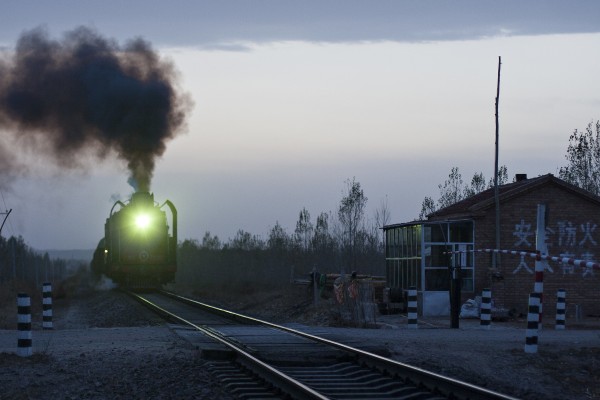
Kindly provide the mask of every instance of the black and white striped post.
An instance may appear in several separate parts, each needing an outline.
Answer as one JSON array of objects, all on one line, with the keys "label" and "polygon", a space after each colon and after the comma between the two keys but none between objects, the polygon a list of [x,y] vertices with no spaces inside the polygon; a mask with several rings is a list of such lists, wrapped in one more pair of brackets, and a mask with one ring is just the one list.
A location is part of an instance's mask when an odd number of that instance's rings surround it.
[{"label": "black and white striped post", "polygon": [[482,297],[480,309],[480,324],[481,328],[486,329],[490,329],[491,321],[491,289],[485,287],[482,291]]},{"label": "black and white striped post", "polygon": [[42,293],[43,297],[42,302],[43,300],[43,317],[42,328],[45,330],[49,330],[53,329],[52,314],[52,288],[51,283],[47,282],[43,284],[43,289]]},{"label": "black and white striped post", "polygon": [[528,311],[527,322],[525,352],[528,353],[537,353],[538,347],[538,338],[539,316],[540,297],[540,293],[531,293],[529,297]]},{"label": "black and white striped post", "polygon": [[408,300],[407,304],[408,328],[416,329],[418,326],[418,317],[417,290],[416,286],[410,286],[408,292],[408,296],[407,300]]},{"label": "black and white striped post", "polygon": [[17,355],[23,357],[28,357],[32,355],[32,342],[31,319],[31,299],[26,293],[19,293],[17,298],[18,314],[17,324],[18,334],[18,342]]},{"label": "black and white striped post", "polygon": [[565,330],[566,314],[566,289],[559,289],[557,292],[556,316],[556,321],[555,330]]}]

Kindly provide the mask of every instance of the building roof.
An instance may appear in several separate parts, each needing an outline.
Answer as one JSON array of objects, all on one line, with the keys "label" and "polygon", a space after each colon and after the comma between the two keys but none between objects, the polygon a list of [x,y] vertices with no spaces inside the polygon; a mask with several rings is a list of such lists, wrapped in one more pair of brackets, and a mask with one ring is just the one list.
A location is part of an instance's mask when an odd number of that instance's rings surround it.
[{"label": "building roof", "polygon": [[[535,178],[525,179],[515,182],[499,186],[499,201],[502,202],[521,195],[547,185],[555,185],[597,204],[600,205],[600,197],[573,185],[550,174],[546,174]],[[451,219],[472,217],[483,214],[484,211],[495,205],[495,189],[491,188],[427,215],[428,220]]]}]

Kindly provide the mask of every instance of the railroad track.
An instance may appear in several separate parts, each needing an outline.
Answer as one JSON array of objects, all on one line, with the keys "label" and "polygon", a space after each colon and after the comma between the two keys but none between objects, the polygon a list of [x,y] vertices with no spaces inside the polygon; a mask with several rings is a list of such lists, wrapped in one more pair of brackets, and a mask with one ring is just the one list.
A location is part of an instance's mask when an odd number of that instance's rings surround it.
[{"label": "railroad track", "polygon": [[169,292],[162,291],[154,293],[128,293],[168,320],[186,328],[178,333],[185,336],[201,350],[205,358],[211,359],[209,368],[233,394],[241,398],[346,399],[404,399],[509,400],[514,398],[483,388],[453,379],[317,336],[215,307]]}]

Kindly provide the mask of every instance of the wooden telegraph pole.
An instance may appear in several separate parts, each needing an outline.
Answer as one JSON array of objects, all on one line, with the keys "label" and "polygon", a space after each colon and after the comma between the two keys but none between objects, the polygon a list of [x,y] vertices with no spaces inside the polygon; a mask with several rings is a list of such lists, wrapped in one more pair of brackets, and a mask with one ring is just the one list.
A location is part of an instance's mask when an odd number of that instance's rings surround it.
[{"label": "wooden telegraph pole", "polygon": [[[8,217],[12,211],[12,209],[11,209],[4,212],[0,212],[0,215],[4,215],[4,217],[1,225],[0,226],[0,237],[4,225]],[[13,240],[12,247],[13,269],[13,278],[16,278],[16,273],[14,259],[14,242]]]},{"label": "wooden telegraph pole", "polygon": [[[499,153],[499,115],[498,111],[499,107],[500,85],[501,59],[499,55],[498,60],[497,85],[497,93],[495,103],[495,166],[494,170],[495,206],[496,228],[495,234],[496,238],[496,249],[500,249],[500,209],[499,198],[498,175]],[[498,262],[497,258],[498,256],[496,252],[494,252],[492,261],[494,270],[498,268]]]}]

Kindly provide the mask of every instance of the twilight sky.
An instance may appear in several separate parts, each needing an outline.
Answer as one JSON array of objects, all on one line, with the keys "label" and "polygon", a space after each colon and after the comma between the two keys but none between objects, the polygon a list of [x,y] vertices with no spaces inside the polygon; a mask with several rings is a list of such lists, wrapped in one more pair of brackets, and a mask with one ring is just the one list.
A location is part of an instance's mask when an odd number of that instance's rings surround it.
[{"label": "twilight sky", "polygon": [[[465,181],[480,170],[489,180],[494,164],[494,109],[498,56],[502,56],[500,107],[500,163],[508,166],[509,175],[558,173],[573,129],[584,129],[589,122],[600,118],[600,22],[600,3],[593,1],[301,1],[78,1],[28,2],[5,0],[0,8],[0,52],[9,57],[21,33],[42,26],[55,40],[83,24],[120,43],[140,36],[178,69],[180,86],[195,102],[188,116],[186,130],[171,140],[156,167],[151,189],[160,203],[169,198],[179,209],[180,238],[201,239],[206,230],[227,241],[240,228],[265,238],[276,220],[292,233],[300,210],[306,206],[314,220],[321,211],[336,211],[348,178],[356,177],[368,198],[368,219],[386,196],[392,215],[390,224],[414,220],[426,195],[437,198],[438,188],[454,165],[459,167]],[[115,197],[126,199],[131,193],[125,165],[114,156],[102,162],[90,158],[85,168],[63,170],[43,155],[8,141],[13,155],[29,167],[1,190],[0,209],[14,209],[1,235],[21,235],[36,249],[95,248]],[[0,132],[5,143],[8,132]]]}]

